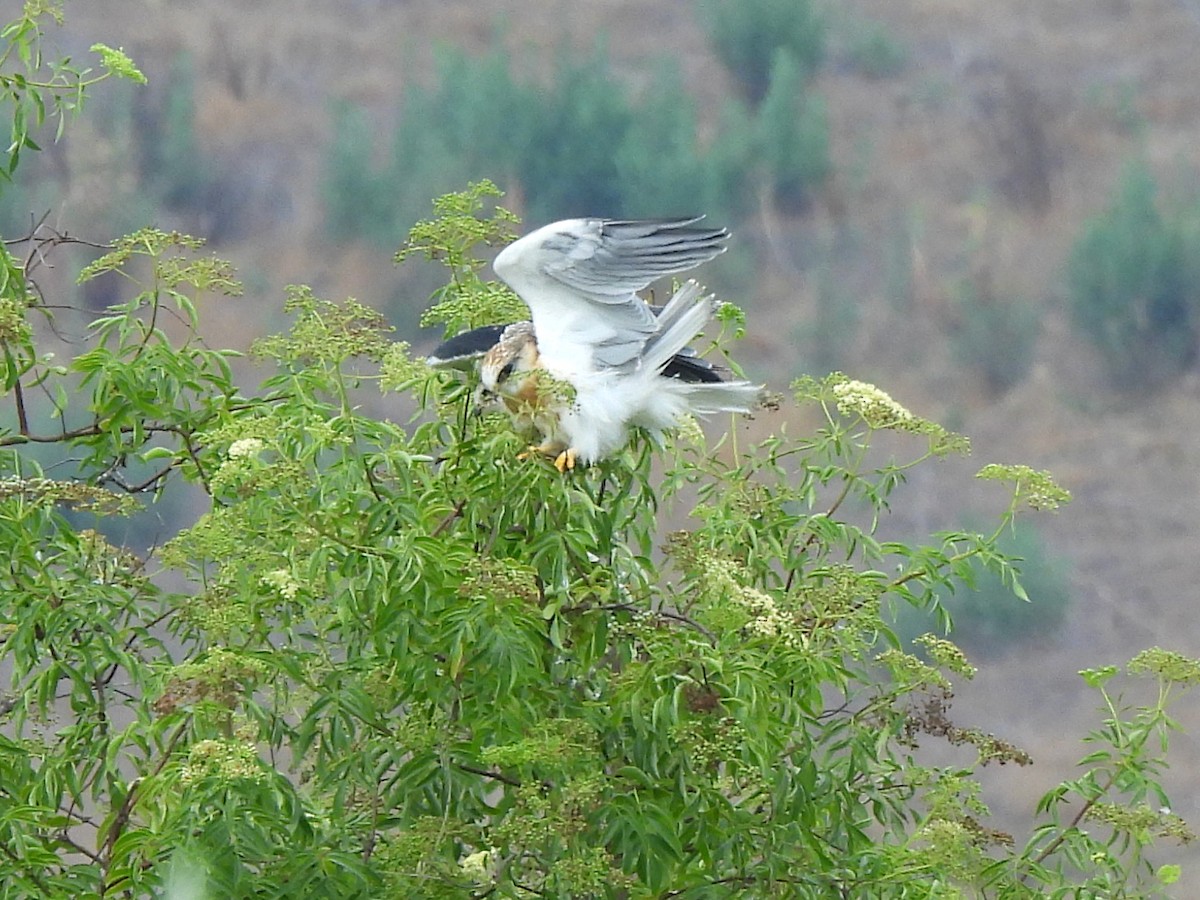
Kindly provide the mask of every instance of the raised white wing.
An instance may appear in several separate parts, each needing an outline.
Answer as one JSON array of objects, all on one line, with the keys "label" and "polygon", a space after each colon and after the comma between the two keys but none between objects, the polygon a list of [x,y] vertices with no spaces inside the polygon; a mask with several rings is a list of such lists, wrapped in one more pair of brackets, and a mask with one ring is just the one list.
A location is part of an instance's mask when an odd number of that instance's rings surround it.
[{"label": "raised white wing", "polygon": [[636,294],[658,278],[688,270],[723,252],[728,230],[695,225],[702,217],[687,218],[644,220],[572,219],[553,223],[526,235],[504,249],[493,263],[496,274],[522,298],[530,310],[543,364],[564,373],[604,367],[634,368],[648,339],[660,326],[646,303]]}]

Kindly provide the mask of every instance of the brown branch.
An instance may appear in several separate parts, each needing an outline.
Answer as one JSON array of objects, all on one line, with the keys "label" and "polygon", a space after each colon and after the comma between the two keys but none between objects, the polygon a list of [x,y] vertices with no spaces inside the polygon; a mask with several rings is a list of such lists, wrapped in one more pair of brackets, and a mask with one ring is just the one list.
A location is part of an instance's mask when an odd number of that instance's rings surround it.
[{"label": "brown branch", "polygon": [[[0,437],[0,447],[29,443],[55,443],[79,438],[96,436],[105,432],[100,423],[97,422],[91,425],[69,431],[64,429],[61,433],[52,435],[35,435],[23,430],[19,434]],[[152,426],[144,430],[147,434],[179,431],[179,428],[164,426]],[[122,433],[133,433],[133,426],[125,426],[120,429]]]},{"label": "brown branch", "polygon": [[437,525],[430,535],[432,537],[437,537],[447,529],[454,521],[460,517],[468,501],[465,498],[457,502],[450,514]]},{"label": "brown branch", "polygon": [[60,245],[67,244],[81,245],[103,250],[111,250],[113,245],[95,242],[73,236],[45,223],[51,214],[49,210],[32,223],[29,233],[19,238],[4,241],[5,245],[14,246],[23,243],[30,243],[30,249],[23,265],[26,276],[40,265],[52,268],[46,257],[46,252]]},{"label": "brown branch", "polygon": [[[1078,826],[1088,812],[1108,791],[1116,781],[1116,772],[1110,774],[1106,784],[1101,788],[1096,797],[1088,799],[1073,818],[1061,831],[1059,835],[1044,848],[1032,861],[1035,865],[1040,864],[1065,841],[1067,833]],[[1023,882],[1025,876],[1021,876]]]},{"label": "brown branch", "polygon": [[34,221],[31,214],[31,226],[30,230],[26,235],[17,238],[3,239],[0,243],[5,246],[15,246],[32,240],[34,236],[51,214],[51,210],[47,210],[40,219]]},{"label": "brown branch", "polygon": [[462,771],[491,779],[515,787],[522,787],[522,781],[500,773],[478,768],[462,763],[455,763],[455,766]]},{"label": "brown branch", "polygon": [[18,428],[21,434],[27,434],[29,430],[29,425],[28,416],[23,388],[18,377],[18,379],[14,382],[13,389],[18,421]]},{"label": "brown branch", "polygon": [[[184,719],[178,726],[166,745],[158,762],[150,773],[133,781],[105,836],[102,850],[100,854],[105,876],[112,862],[112,855],[115,844],[131,815],[138,789],[146,777],[155,777],[163,770],[190,722]],[[113,886],[104,882],[101,888],[101,897]]]},{"label": "brown branch", "polygon": [[523,891],[534,894],[538,896],[546,896],[546,892],[535,888],[530,885],[523,884],[514,878],[512,883],[516,887]]},{"label": "brown branch", "polygon": [[377,784],[372,799],[371,824],[370,830],[364,843],[363,854],[363,863],[369,863],[377,843],[378,837],[378,822],[380,802],[380,794]]},{"label": "brown branch", "polygon": [[168,476],[176,467],[177,463],[172,463],[154,475],[140,483],[132,485],[127,484],[123,479],[113,476],[114,482],[128,493],[132,494],[145,492],[155,486],[162,480]]},{"label": "brown branch", "polygon": [[[23,445],[29,443],[57,443],[101,435],[106,432],[99,423],[51,435],[37,435],[28,433],[28,421],[21,421],[19,434],[0,437],[0,447]],[[198,456],[198,451],[192,441],[193,433],[178,426],[157,426],[151,425],[141,430],[146,435],[173,434],[179,437],[188,456],[196,466],[202,483],[208,485],[208,476]],[[110,472],[101,477],[100,482],[112,481],[128,493],[139,493],[148,490],[168,475],[177,465],[173,463],[141,483],[130,485]],[[120,434],[131,434],[135,432],[134,426],[122,426]],[[18,382],[17,389],[19,419],[22,402]],[[113,468],[118,467],[115,461]]]},{"label": "brown branch", "polygon": [[363,462],[364,473],[370,490],[376,501],[383,502],[384,499],[379,489],[372,466],[364,459]]},{"label": "brown branch", "polygon": [[64,829],[57,837],[58,841],[65,844],[78,853],[86,857],[94,863],[98,865],[102,862],[100,855],[96,852],[88,849],[70,837]]}]

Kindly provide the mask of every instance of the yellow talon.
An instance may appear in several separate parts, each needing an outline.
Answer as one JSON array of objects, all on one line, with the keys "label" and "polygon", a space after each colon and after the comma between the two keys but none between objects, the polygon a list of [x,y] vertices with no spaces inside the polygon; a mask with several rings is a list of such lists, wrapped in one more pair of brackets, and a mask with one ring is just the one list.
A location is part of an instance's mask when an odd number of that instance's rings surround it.
[{"label": "yellow talon", "polygon": [[530,445],[516,457],[520,460],[526,460],[531,458],[540,457],[554,460],[554,466],[561,474],[576,468],[578,452],[575,448],[563,448],[562,443],[548,442],[541,445]]},{"label": "yellow talon", "polygon": [[568,448],[559,454],[554,463],[556,469],[563,474],[570,470],[574,470],[576,463],[578,452],[575,448]]}]

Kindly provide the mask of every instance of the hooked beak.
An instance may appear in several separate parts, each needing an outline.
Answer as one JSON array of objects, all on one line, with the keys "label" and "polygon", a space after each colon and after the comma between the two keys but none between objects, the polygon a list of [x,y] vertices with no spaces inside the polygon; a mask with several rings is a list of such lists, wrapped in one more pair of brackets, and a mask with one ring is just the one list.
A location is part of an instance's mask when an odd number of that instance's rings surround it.
[{"label": "hooked beak", "polygon": [[481,384],[477,388],[474,395],[473,410],[473,416],[477,418],[481,417],[498,399],[498,395]]}]

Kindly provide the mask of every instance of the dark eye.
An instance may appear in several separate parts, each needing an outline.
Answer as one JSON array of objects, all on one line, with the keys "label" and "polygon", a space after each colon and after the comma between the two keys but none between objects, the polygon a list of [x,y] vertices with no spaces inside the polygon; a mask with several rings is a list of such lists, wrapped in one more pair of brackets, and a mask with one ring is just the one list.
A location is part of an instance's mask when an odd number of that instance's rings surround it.
[{"label": "dark eye", "polygon": [[496,380],[498,384],[507,380],[511,375],[514,369],[515,359],[505,364],[498,373]]}]

